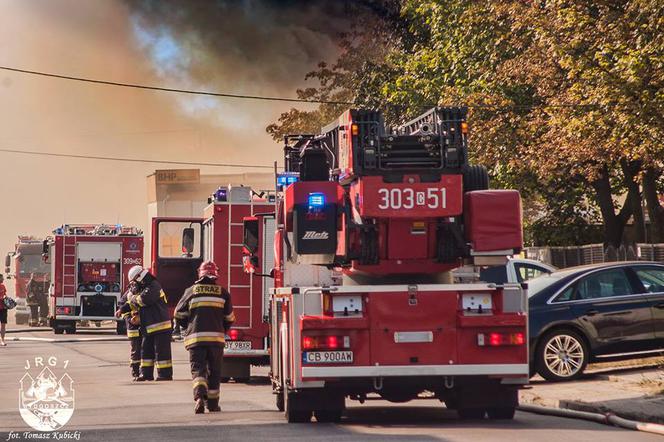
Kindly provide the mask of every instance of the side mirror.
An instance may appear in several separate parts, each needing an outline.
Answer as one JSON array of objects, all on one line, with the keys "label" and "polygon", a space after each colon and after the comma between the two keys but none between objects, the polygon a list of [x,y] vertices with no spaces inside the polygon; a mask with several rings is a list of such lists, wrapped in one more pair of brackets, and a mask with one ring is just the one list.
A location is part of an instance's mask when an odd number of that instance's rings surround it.
[{"label": "side mirror", "polygon": [[259,222],[258,218],[254,217],[248,217],[243,219],[243,245],[246,250],[253,256],[258,250],[259,242]]},{"label": "side mirror", "polygon": [[182,240],[182,253],[188,255],[186,256],[191,256],[194,250],[195,229],[191,227],[183,229]]}]

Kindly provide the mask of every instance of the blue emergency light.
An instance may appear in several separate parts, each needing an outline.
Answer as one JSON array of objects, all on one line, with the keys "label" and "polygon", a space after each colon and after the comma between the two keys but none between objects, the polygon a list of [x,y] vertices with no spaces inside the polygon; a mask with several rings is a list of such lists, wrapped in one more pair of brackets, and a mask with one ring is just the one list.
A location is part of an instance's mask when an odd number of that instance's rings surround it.
[{"label": "blue emergency light", "polygon": [[325,197],[323,193],[310,193],[308,197],[308,205],[310,209],[320,208],[324,206],[325,204]]},{"label": "blue emergency light", "polygon": [[299,181],[299,174],[296,172],[285,172],[277,175],[277,185],[283,188],[288,186],[298,181]]}]

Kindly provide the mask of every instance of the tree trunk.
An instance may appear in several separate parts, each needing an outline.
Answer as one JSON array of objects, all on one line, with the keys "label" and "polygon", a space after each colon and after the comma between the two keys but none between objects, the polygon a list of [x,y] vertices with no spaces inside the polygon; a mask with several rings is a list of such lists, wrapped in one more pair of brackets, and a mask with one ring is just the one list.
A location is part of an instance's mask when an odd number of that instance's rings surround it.
[{"label": "tree trunk", "polygon": [[664,242],[664,208],[659,201],[658,194],[657,182],[663,171],[652,168],[647,168],[644,174],[643,181],[643,189],[648,211],[650,222],[650,241],[654,243],[660,243]]},{"label": "tree trunk", "polygon": [[637,179],[637,176],[641,169],[641,161],[636,161],[628,162],[624,160],[620,162],[623,173],[625,186],[628,190],[627,198],[625,204],[629,204],[633,216],[634,226],[634,237],[635,241],[640,243],[645,242],[646,235],[645,220],[642,202],[642,197]]},{"label": "tree trunk", "polygon": [[608,167],[604,165],[598,178],[594,181],[590,183],[595,190],[595,197],[601,212],[604,228],[604,241],[605,245],[612,245],[617,248],[621,245],[625,225],[631,214],[631,204],[625,203],[618,214],[615,213],[616,208],[613,200]]}]

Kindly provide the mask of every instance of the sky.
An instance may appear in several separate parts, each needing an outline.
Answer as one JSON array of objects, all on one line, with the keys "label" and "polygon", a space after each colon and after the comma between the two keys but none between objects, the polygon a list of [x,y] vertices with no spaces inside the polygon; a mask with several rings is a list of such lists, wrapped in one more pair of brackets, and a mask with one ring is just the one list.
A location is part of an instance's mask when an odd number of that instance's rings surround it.
[{"label": "sky", "polygon": [[[344,27],[344,20],[329,20],[329,2],[236,0],[201,2],[133,0],[0,0],[0,65],[112,81],[259,95],[294,96],[297,87],[316,86],[303,78],[321,60],[334,61],[337,53],[336,36]],[[265,127],[293,104],[210,98],[88,84],[0,71],[0,148],[62,153],[184,161],[269,164],[280,157],[281,147],[265,133]],[[0,181],[4,190],[0,202],[0,254],[12,250],[17,234],[45,235],[61,223],[121,223],[147,229],[146,175],[166,166],[20,155],[0,152]],[[225,168],[202,168],[203,173],[229,173],[241,170]]]}]

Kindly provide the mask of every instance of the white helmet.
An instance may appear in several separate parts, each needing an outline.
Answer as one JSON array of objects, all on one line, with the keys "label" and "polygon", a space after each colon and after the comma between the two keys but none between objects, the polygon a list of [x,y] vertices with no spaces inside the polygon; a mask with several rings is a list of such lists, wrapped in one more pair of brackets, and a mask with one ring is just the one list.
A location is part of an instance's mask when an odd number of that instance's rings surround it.
[{"label": "white helmet", "polygon": [[133,281],[137,281],[138,282],[142,281],[145,276],[148,272],[148,270],[139,265],[134,265],[136,266],[131,267],[129,271],[128,272],[128,278],[129,282]]}]

